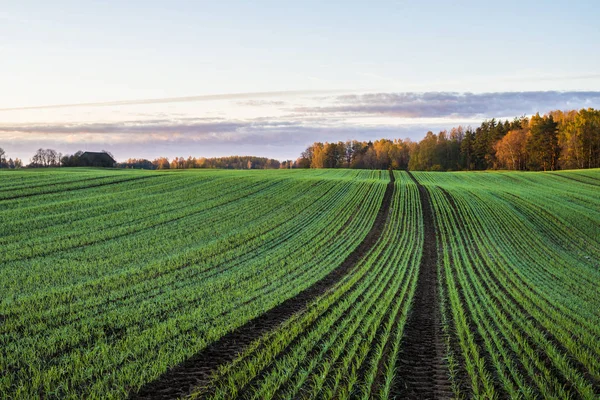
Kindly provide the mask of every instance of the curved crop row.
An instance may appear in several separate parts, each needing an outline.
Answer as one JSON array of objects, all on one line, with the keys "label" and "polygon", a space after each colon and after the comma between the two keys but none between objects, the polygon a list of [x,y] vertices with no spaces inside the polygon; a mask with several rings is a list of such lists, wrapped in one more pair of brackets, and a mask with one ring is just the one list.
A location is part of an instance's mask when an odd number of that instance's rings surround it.
[{"label": "curved crop row", "polygon": [[597,236],[581,234],[600,222],[597,193],[593,186],[547,174],[504,174],[498,173],[464,174],[415,173],[416,177],[428,188],[433,202],[442,254],[440,280],[445,297],[444,303],[445,323],[453,327],[447,330],[454,347],[449,349],[456,365],[455,389],[464,388],[476,397],[497,398],[598,398],[600,378],[600,301],[597,284],[600,280],[598,265],[600,246]]},{"label": "curved crop row", "polygon": [[[336,171],[323,176],[306,171],[273,171],[241,173],[237,171],[187,171],[179,173],[153,175],[146,191],[133,180],[112,177],[111,190],[78,182],[70,195],[42,187],[24,197],[7,201],[8,207],[0,208],[0,219],[6,213],[18,219],[20,209],[33,225],[30,235],[17,235],[1,238],[9,249],[0,259],[0,278],[3,294],[0,305],[0,393],[17,398],[47,397],[78,398],[83,396],[122,397],[193,354],[232,329],[313,284],[340,263],[362,239],[372,223],[387,183],[384,177],[365,171]],[[56,228],[44,224],[47,211],[55,215]],[[169,193],[176,192],[177,203]],[[10,201],[22,202],[17,208]],[[144,206],[146,193],[150,202]],[[72,173],[77,181],[79,171]]]},{"label": "curved crop row", "polygon": [[352,396],[359,398],[386,398],[390,395],[395,374],[401,373],[401,367],[396,363],[405,322],[415,288],[423,238],[418,189],[405,173],[396,173],[395,189],[387,222],[381,236],[365,257],[360,260],[353,271],[342,279],[337,285],[313,303],[303,312],[296,315],[246,349],[233,363],[223,366],[209,386],[197,388],[192,397],[261,399],[266,398],[348,398]]}]

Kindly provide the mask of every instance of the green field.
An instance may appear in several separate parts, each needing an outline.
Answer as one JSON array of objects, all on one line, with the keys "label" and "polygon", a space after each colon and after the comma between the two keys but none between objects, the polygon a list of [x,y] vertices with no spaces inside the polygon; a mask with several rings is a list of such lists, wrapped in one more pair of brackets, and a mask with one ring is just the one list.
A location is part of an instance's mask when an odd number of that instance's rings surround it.
[{"label": "green field", "polygon": [[549,173],[473,172],[443,173],[394,171],[392,180],[388,171],[342,170],[273,170],[257,171],[209,170],[148,171],[64,169],[0,171],[0,398],[170,398],[180,396],[227,399],[308,398],[316,399],[436,397],[597,399],[600,394],[600,169]]},{"label": "green field", "polygon": [[429,173],[414,173],[432,195],[440,251],[439,282],[442,289],[445,330],[450,334],[449,347],[454,377],[465,393],[488,398],[499,397],[524,398],[597,398],[599,392],[600,368],[600,176],[597,170],[546,174],[482,173],[435,174]]}]

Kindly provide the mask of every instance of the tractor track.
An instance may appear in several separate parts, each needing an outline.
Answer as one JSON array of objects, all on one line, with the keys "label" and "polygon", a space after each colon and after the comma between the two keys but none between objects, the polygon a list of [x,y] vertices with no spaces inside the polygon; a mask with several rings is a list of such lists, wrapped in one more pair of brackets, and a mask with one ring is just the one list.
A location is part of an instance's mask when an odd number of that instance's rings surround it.
[{"label": "tractor track", "polygon": [[418,187],[424,224],[424,243],[416,289],[410,314],[405,329],[398,366],[398,375],[392,393],[396,398],[409,399],[447,399],[452,397],[452,389],[444,359],[446,347],[443,338],[437,286],[437,244],[434,217],[430,198],[426,188],[418,182],[409,171],[408,174]]},{"label": "tractor track", "polygon": [[390,171],[390,181],[387,186],[380,209],[370,230],[361,243],[346,258],[340,265],[319,281],[298,294],[225,335],[182,363],[169,370],[154,381],[148,383],[137,392],[130,395],[130,399],[172,399],[188,395],[197,387],[204,387],[210,384],[211,378],[220,366],[231,362],[249,345],[266,333],[274,329],[293,315],[303,310],[314,300],[336,284],[355,267],[361,258],[365,256],[378,240],[382,233],[390,210],[394,189],[394,176]]}]

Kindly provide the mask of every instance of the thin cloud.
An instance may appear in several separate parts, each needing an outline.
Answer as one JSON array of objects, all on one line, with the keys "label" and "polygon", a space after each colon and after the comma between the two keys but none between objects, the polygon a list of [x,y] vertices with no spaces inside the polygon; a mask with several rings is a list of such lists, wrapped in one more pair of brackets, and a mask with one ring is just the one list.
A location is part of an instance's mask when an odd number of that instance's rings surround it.
[{"label": "thin cloud", "polygon": [[338,90],[324,90],[322,91],[315,90],[311,91],[278,91],[268,92],[238,93],[222,94],[166,98],[144,99],[117,101],[78,103],[51,105],[5,108],[0,109],[0,112],[5,111],[39,110],[46,109],[72,108],[79,107],[97,107],[120,106],[137,105],[158,104],[177,103],[207,101],[229,100],[278,97],[282,97],[312,95],[328,93],[339,93],[344,91]]},{"label": "thin cloud", "polygon": [[244,121],[225,121],[207,122],[202,119],[189,118],[175,121],[163,119],[103,123],[10,125],[0,125],[0,139],[11,141],[25,142],[52,141],[56,143],[106,143],[119,144],[140,143],[155,144],[168,142],[189,143],[201,142],[208,145],[223,143],[247,144],[257,146],[303,146],[314,141],[346,140],[359,138],[394,137],[405,137],[405,132],[415,133],[426,130],[425,127],[377,126],[367,126],[356,124],[342,124],[337,119],[313,117],[309,120],[269,119],[261,118]]},{"label": "thin cloud", "polygon": [[42,138],[46,140],[65,141],[72,143],[81,142],[149,143],[154,142],[183,141],[198,142],[196,141],[230,142],[247,141],[254,137],[260,136],[271,137],[275,134],[289,131],[302,126],[302,122],[283,120],[259,120],[239,121],[233,120],[208,122],[201,118],[186,118],[179,120],[160,119],[104,123],[26,124],[0,125],[0,139],[9,140],[18,140],[22,142],[34,142]]},{"label": "thin cloud", "polygon": [[343,95],[330,98],[330,105],[314,107],[299,107],[294,109],[295,112],[330,114],[340,113],[345,114],[384,115],[408,118],[479,118],[515,116],[539,112],[543,113],[555,109],[574,109],[588,107],[598,107],[600,103],[600,92],[565,92],[550,91],[546,92],[503,92],[475,94],[471,93],[439,92],[413,93],[374,93]]},{"label": "thin cloud", "polygon": [[113,133],[128,134],[142,134],[159,133],[163,134],[174,133],[186,134],[187,133],[209,133],[232,132],[247,125],[236,121],[218,122],[186,121],[158,120],[150,120],[104,123],[59,124],[8,125],[0,125],[0,133],[45,134],[109,134]]},{"label": "thin cloud", "polygon": [[243,101],[239,101],[235,103],[240,106],[262,107],[279,106],[283,106],[287,104],[286,102],[279,100],[262,100],[250,99],[252,100]]}]

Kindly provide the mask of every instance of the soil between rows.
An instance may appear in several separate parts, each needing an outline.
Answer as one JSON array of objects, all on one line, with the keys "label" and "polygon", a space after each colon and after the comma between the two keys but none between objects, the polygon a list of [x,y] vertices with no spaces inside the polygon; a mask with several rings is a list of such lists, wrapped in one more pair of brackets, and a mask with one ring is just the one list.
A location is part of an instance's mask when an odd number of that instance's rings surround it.
[{"label": "soil between rows", "polygon": [[358,262],[376,243],[383,231],[389,212],[394,190],[394,176],[390,171],[390,181],[387,185],[383,200],[375,220],[370,230],[363,240],[356,248],[340,265],[318,282],[298,294],[220,338],[189,359],[169,370],[157,379],[142,387],[138,393],[132,393],[129,398],[136,399],[171,399],[189,395],[195,387],[206,386],[219,366],[229,363],[250,344],[264,334],[274,329],[294,314],[299,312],[306,308],[308,304],[331,288],[353,269]]},{"label": "soil between rows", "polygon": [[410,177],[418,187],[424,225],[424,243],[415,296],[405,329],[399,357],[398,376],[392,393],[396,398],[409,399],[444,399],[452,397],[452,391],[448,376],[448,371],[443,359],[445,352],[445,346],[443,340],[437,286],[437,245],[433,211],[431,205],[429,194],[424,186],[420,184],[412,174],[408,172]]}]

